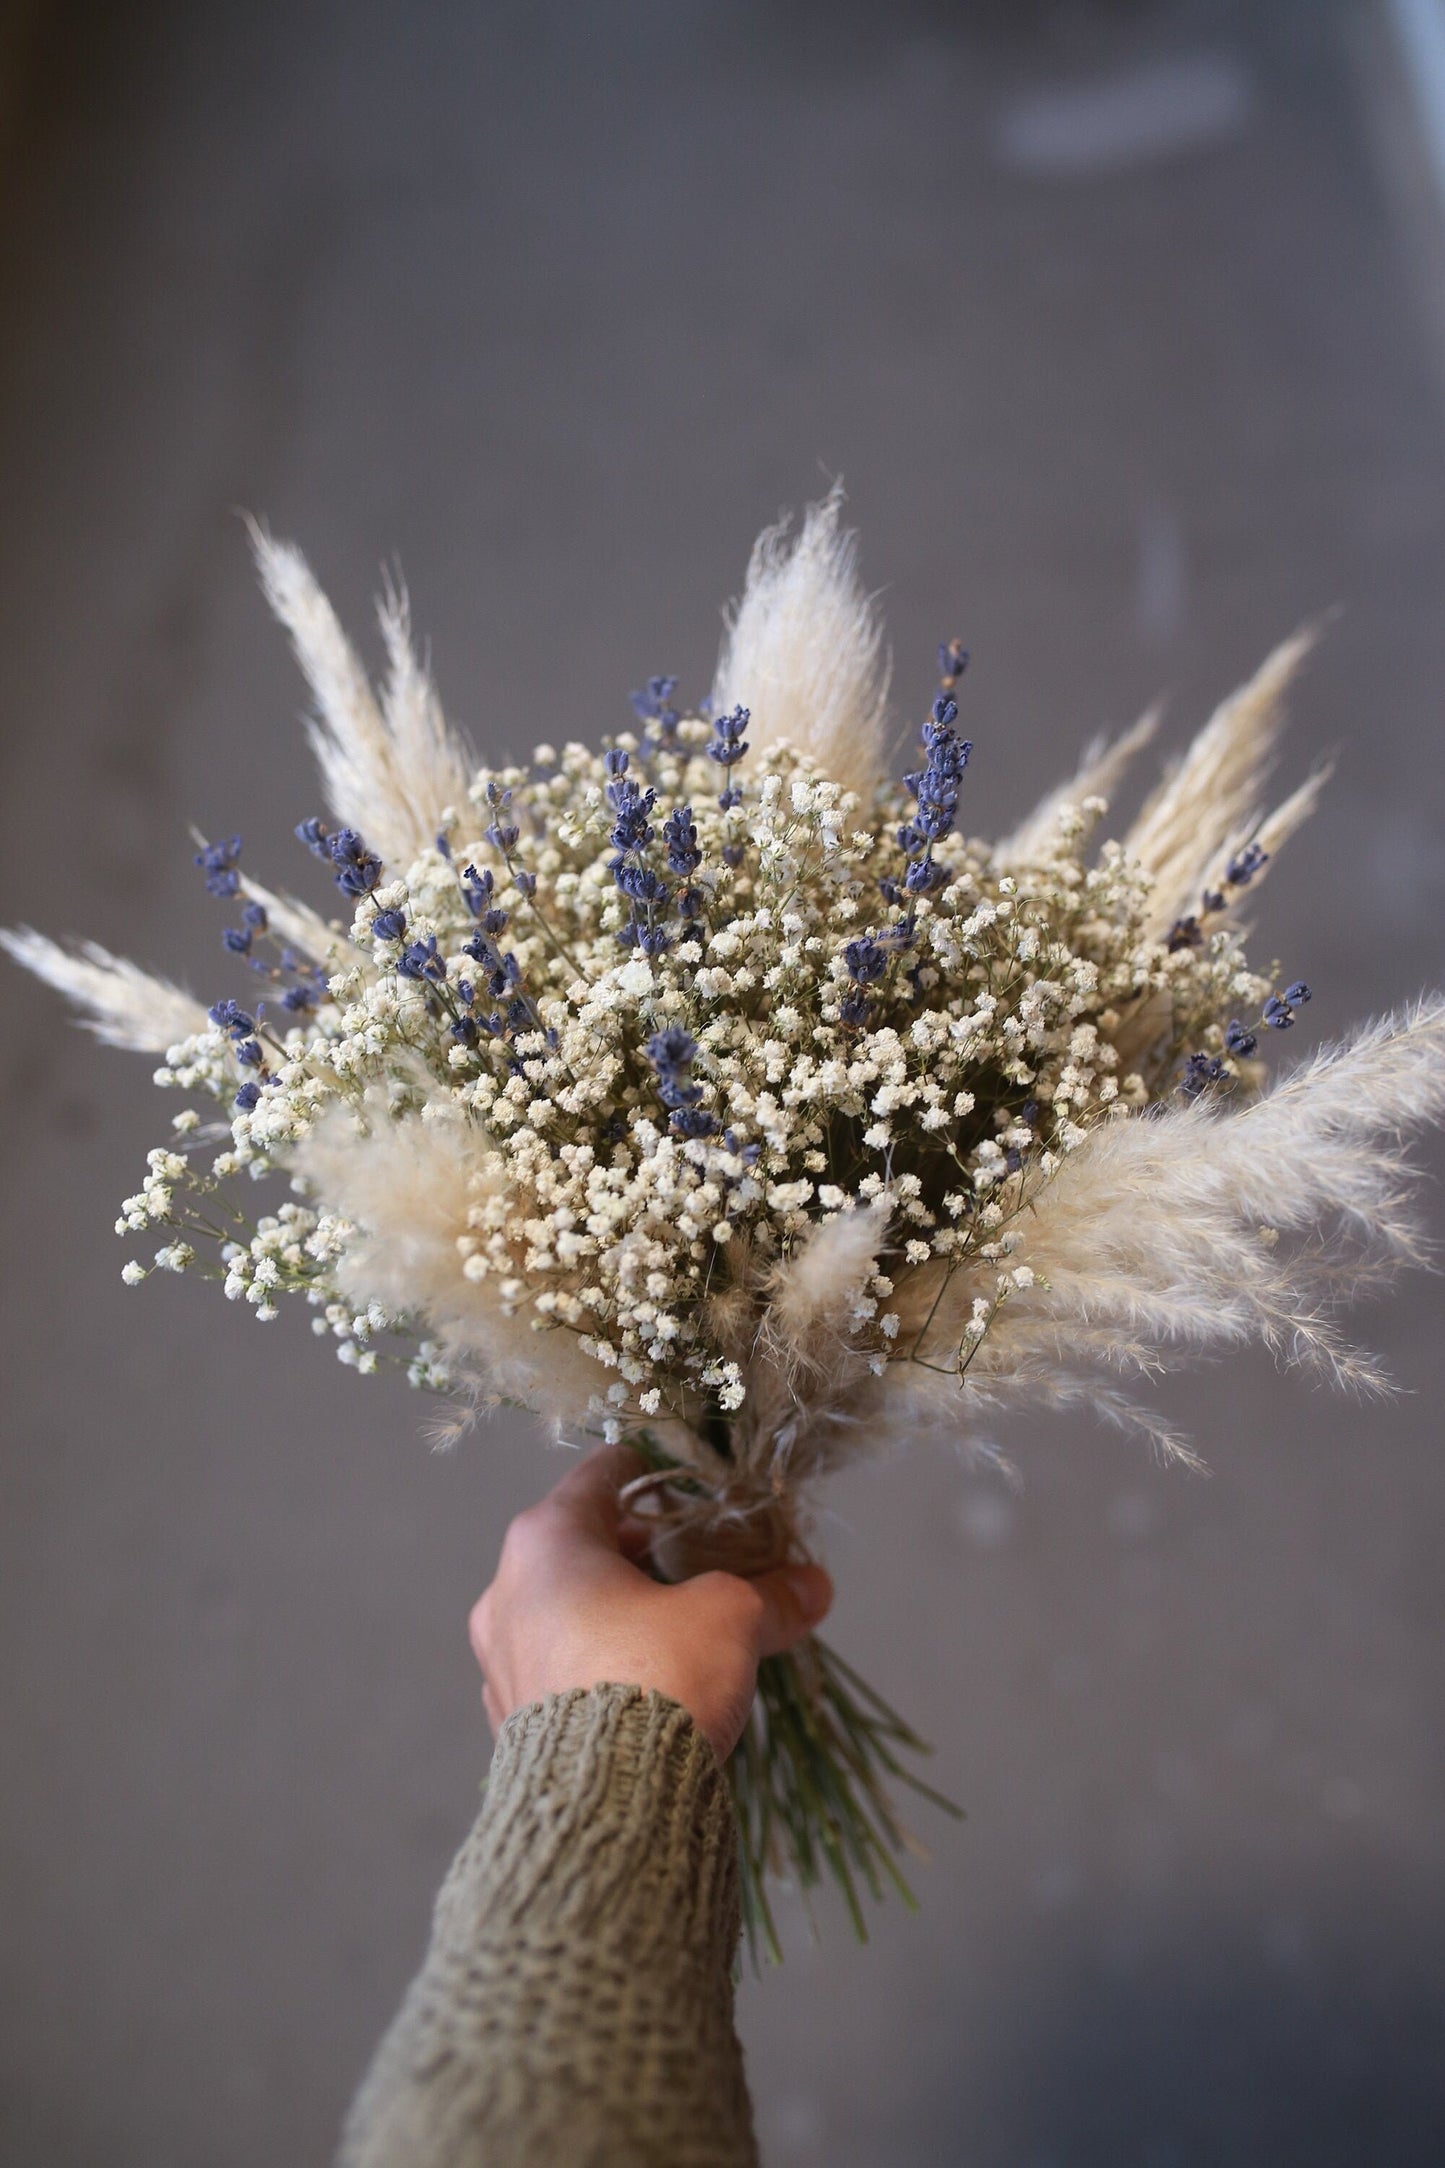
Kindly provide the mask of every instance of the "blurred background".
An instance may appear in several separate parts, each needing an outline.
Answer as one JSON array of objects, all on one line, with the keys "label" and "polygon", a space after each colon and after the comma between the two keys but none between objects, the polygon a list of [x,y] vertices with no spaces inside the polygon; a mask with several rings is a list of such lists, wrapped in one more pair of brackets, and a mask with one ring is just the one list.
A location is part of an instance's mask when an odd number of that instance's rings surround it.
[{"label": "blurred background", "polygon": [[[1317,990],[1289,1051],[1441,979],[1445,878],[1445,21],[1436,2],[781,0],[44,4],[0,7],[0,920],[92,934],[214,996],[233,987],[186,830],[241,831],[258,874],[321,897],[291,824],[319,806],[296,720],[302,691],[253,585],[240,509],[299,539],[358,636],[387,563],[403,567],[449,708],[487,755],[625,724],[628,688],[665,668],[699,696],[755,530],[841,473],[891,628],[901,724],[922,712],[941,635],[968,639],[969,825],[986,834],[1014,819],[1090,737],[1166,693],[1172,744],[1303,618],[1340,606],[1295,699],[1289,776],[1338,750],[1333,792],[1268,886],[1258,946]],[[832,1637],[937,1743],[936,1779],[970,1810],[960,1826],[919,1808],[921,1917],[882,1909],[866,1949],[825,1904],[816,1948],[791,1910],[787,1969],[741,1988],[741,2020],[769,2168],[1253,2168],[1445,2160],[1445,1441],[1440,1283],[1418,1280],[1364,1324],[1407,1391],[1363,1411],[1246,1359],[1170,1386],[1214,1472],[1193,1480],[1080,1423],[1016,1427],[1019,1494],[946,1455],[899,1452],[834,1487],[819,1532],[840,1588]],[[351,2088],[420,1955],[433,1891],[473,1813],[487,1746],[463,1624],[510,1515],[558,1471],[516,1418],[436,1457],[406,1389],[341,1372],[294,1317],[267,1328],[180,1281],[124,1290],[112,1218],[169,1118],[141,1060],[92,1048],[47,994],[5,966],[3,1063],[5,1436],[0,1534],[0,2155],[18,2168],[232,2168],[325,2161]]]}]

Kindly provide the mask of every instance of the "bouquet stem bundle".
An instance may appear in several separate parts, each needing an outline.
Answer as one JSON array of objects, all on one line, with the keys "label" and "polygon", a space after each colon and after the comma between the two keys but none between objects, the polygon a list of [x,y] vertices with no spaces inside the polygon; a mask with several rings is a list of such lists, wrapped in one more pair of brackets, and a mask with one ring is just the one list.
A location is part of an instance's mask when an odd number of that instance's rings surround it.
[{"label": "bouquet stem bundle", "polygon": [[900,1783],[953,1817],[963,1810],[919,1778],[902,1757],[928,1755],[930,1747],[822,1640],[814,1636],[786,1656],[763,1659],[753,1715],[728,1768],[738,1827],[744,1926],[755,1964],[761,1953],[780,1963],[782,1951],[768,1895],[769,1876],[787,1878],[805,1896],[829,1879],[841,1890],[855,1933],[862,1942],[869,1938],[859,1889],[880,1901],[890,1887],[914,1911],[918,1903],[899,1866],[901,1854],[919,1849],[898,1818],[889,1788]]},{"label": "bouquet stem bundle", "polygon": [[[336,918],[243,872],[240,838],[196,842],[205,886],[233,912],[221,939],[240,988],[207,1005],[90,942],[70,950],[29,929],[0,936],[17,960],[71,996],[103,1039],[162,1058],[155,1079],[220,1113],[184,1106],[117,1227],[161,1242],[122,1274],[206,1273],[264,1323],[293,1295],[359,1375],[398,1360],[413,1383],[451,1396],[457,1429],[499,1402],[528,1407],[564,1437],[642,1438],[648,1464],[634,1491],[665,1578],[721,1563],[751,1573],[797,1553],[799,1517],[814,1486],[877,1440],[931,1433],[957,1443],[1021,1400],[1095,1412],[1185,1462],[1193,1449],[1129,1387],[1172,1361],[1262,1342],[1281,1360],[1363,1393],[1388,1383],[1339,1330],[1346,1303],[1425,1257],[1406,1139],[1445,1112],[1445,1001],[1433,996],[1353,1032],[1273,1082],[1263,1052],[1300,1019],[1311,986],[1250,962],[1241,917],[1321,791],[1323,770],[1270,804],[1284,695],[1311,642],[1291,639],[1216,713],[1115,839],[1100,826],[1154,719],[1087,751],[1075,775],[997,843],[965,835],[964,648],[945,640],[912,768],[890,773],[885,645],[834,496],[758,542],[708,701],[687,712],[664,676],[633,694],[633,720],[601,745],[539,743],[528,764],[481,767],[446,721],[396,594],[381,606],[386,676],[373,686],[298,552],[256,535],[261,576],[315,697],[309,725],[330,810],[296,829],[343,901]],[[893,1783],[937,1799],[908,1766],[922,1743],[831,1651],[819,1643],[767,1664],[733,1777],[753,1944],[776,1950],[766,1878],[836,1879],[860,1927],[863,1896],[904,1885]],[[267,1179],[290,1188],[264,1212],[246,1202]]]},{"label": "bouquet stem bundle", "polygon": [[[727,1769],[737,1819],[743,1920],[752,1960],[781,1962],[782,1950],[768,1893],[770,1878],[788,1882],[803,1898],[829,1880],[840,1890],[857,1938],[868,1940],[860,1891],[880,1901],[889,1888],[917,1909],[899,1860],[920,1847],[898,1818],[891,1789],[900,1783],[953,1817],[963,1811],[920,1778],[903,1757],[928,1757],[930,1746],[819,1636],[810,1636],[793,1651],[761,1661],[753,1712]],[[623,1489],[623,1502],[635,1512],[651,1512],[659,1527],[651,1548],[655,1568],[667,1580],[714,1568],[755,1574],[805,1555],[792,1512],[777,1499],[762,1498],[749,1506],[710,1499],[685,1465],[671,1460],[645,1431],[626,1440],[648,1464],[649,1473]]]}]

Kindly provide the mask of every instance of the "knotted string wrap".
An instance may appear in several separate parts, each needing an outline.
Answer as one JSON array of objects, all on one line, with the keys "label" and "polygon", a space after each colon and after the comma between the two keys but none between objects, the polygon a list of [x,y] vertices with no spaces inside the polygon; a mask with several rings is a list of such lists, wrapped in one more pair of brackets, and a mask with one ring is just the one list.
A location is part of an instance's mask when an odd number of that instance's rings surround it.
[{"label": "knotted string wrap", "polygon": [[618,1494],[624,1511],[650,1528],[650,1557],[661,1579],[674,1583],[707,1571],[723,1570],[749,1579],[785,1564],[806,1562],[808,1555],[798,1533],[793,1502],[776,1492],[752,1493],[735,1484],[713,1491],[692,1469],[654,1469],[626,1484]]}]

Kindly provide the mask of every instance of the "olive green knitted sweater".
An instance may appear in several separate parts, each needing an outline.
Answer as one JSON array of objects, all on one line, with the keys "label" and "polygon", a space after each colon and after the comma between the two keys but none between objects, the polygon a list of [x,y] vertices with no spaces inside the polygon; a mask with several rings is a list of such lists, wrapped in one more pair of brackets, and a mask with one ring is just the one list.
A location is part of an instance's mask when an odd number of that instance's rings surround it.
[{"label": "olive green knitted sweater", "polygon": [[437,1898],[430,1948],[353,2104],[341,2146],[341,2168],[706,2168],[745,2168],[757,2159],[733,2013],[732,1962],[739,1934],[735,1827],[726,1782],[712,1749],[680,1706],[634,1687],[608,1686],[551,1697],[516,1713],[500,1730],[480,1813]]}]

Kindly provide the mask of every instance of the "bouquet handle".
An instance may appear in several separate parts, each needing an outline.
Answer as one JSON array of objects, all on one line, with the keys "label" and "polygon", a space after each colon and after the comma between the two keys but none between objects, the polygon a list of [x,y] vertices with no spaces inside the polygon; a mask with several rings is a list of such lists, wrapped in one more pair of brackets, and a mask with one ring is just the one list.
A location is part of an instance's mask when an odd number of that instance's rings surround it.
[{"label": "bouquet handle", "polygon": [[[913,1911],[918,1904],[900,1866],[903,1855],[927,1856],[898,1816],[891,1789],[900,1783],[955,1818],[963,1811],[920,1778],[907,1762],[933,1750],[829,1644],[811,1635],[786,1654],[761,1659],[750,1720],[726,1767],[738,1825],[741,1906],[752,1962],[781,1961],[782,1950],[768,1894],[769,1879],[790,1880],[805,1900],[826,1880],[837,1883],[860,1941],[868,1940],[861,1892],[881,1901],[891,1887]],[[695,1469],[679,1465],[646,1433],[630,1440],[650,1466],[621,1491],[624,1506],[652,1523],[651,1559],[659,1578],[674,1582],[719,1569],[750,1577],[807,1557],[791,1501],[777,1494],[754,1495],[711,1488]]]}]

